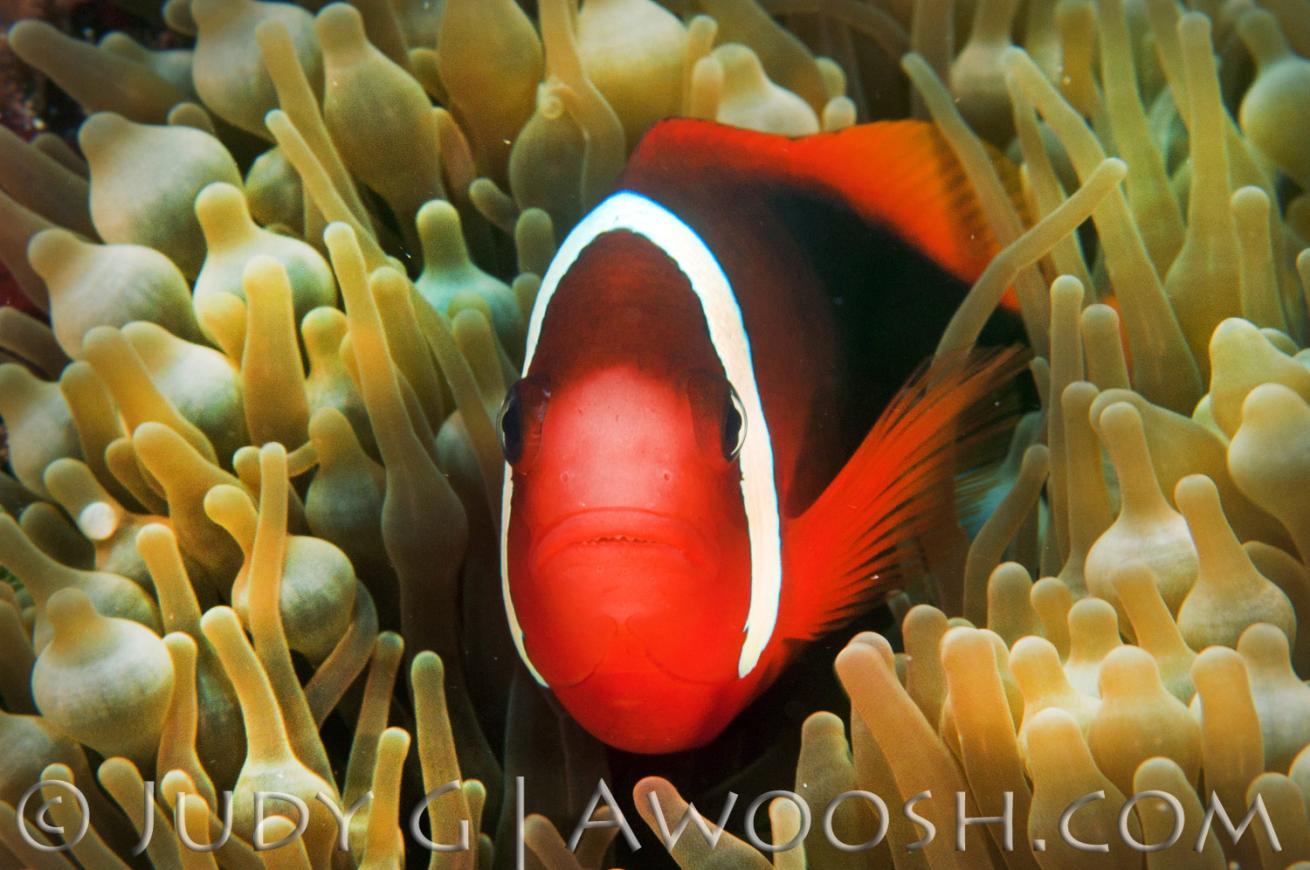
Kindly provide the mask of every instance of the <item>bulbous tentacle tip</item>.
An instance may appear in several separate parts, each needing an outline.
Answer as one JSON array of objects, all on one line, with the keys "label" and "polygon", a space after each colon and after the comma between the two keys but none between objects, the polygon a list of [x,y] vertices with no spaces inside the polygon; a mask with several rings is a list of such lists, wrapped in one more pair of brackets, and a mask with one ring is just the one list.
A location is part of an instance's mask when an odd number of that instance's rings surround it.
[{"label": "bulbous tentacle tip", "polygon": [[315,30],[325,50],[329,53],[340,50],[357,47],[367,40],[363,17],[353,5],[345,3],[332,3],[323,8],[315,18]]},{"label": "bulbous tentacle tip", "polygon": [[94,160],[104,148],[112,145],[117,137],[128,134],[135,125],[120,114],[110,111],[102,111],[92,114],[78,129],[78,144],[92,162],[92,172],[94,172]]},{"label": "bulbous tentacle tip", "polygon": [[195,201],[196,213],[203,229],[213,229],[227,222],[245,223],[250,220],[248,207],[244,196],[238,186],[217,180],[202,188]]},{"label": "bulbous tentacle tip", "polygon": [[1194,517],[1198,522],[1215,519],[1220,516],[1219,496],[1213,481],[1204,475],[1197,474],[1185,477],[1179,481],[1175,488],[1175,501],[1186,516]]},{"label": "bulbous tentacle tip", "polygon": [[89,628],[100,618],[87,594],[79,588],[66,588],[53,593],[46,603],[46,614],[57,636],[73,637],[78,633]]}]

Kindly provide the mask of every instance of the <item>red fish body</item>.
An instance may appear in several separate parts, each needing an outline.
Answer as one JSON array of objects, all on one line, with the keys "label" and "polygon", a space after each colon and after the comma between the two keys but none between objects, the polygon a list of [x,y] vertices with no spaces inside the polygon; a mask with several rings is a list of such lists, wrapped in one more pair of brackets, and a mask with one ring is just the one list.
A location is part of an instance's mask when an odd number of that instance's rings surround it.
[{"label": "red fish body", "polygon": [[[874,125],[795,141],[687,120],[660,124],[642,142],[614,193],[571,232],[547,272],[531,318],[523,377],[511,390],[500,420],[507,461],[502,530],[502,566],[508,619],[523,660],[580,723],[601,740],[628,751],[662,753],[704,745],[772,681],[799,647],[877,602],[917,534],[941,519],[950,503],[952,421],[1014,374],[1006,360],[966,367],[891,398],[914,366],[928,354],[967,285],[994,252],[955,163],[932,127],[912,122]],[[865,436],[869,422],[881,408],[881,421]]]}]

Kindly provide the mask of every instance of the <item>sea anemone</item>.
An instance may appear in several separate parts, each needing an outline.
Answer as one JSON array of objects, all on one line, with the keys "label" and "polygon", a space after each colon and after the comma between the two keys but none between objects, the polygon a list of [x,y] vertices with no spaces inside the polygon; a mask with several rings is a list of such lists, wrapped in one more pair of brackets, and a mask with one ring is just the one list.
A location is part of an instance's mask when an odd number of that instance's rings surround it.
[{"label": "sea anemone", "polygon": [[[777,776],[795,786],[766,805],[769,834],[733,825],[712,843],[692,825],[667,849],[680,867],[1283,867],[1310,860],[1310,571],[1310,59],[1310,8],[1303,0],[1178,4],[1173,0],[976,1],[726,0],[546,0],[363,0],[347,3],[173,0],[125,5],[163,20],[188,48],[149,48],[118,32],[91,43],[37,19],[9,28],[9,49],[86,111],[76,142],[0,132],[0,256],[22,298],[0,311],[0,410],[9,442],[0,480],[0,744],[0,865],[63,868],[512,866],[520,843],[534,867],[610,867],[618,807],[601,806],[575,851],[565,841],[606,765],[604,753],[524,678],[504,624],[497,565],[501,459],[493,418],[520,363],[527,315],[557,239],[606,192],[641,133],[658,118],[680,114],[796,136],[909,113],[934,120],[965,170],[1001,248],[940,339],[939,357],[969,351],[1008,288],[1019,299],[1040,406],[1016,425],[1006,459],[959,477],[962,527],[939,530],[921,576],[890,600],[900,643],[863,630],[835,658],[850,708],[810,714]],[[645,777],[631,798],[651,832],[665,839],[689,806],[668,778]],[[1258,823],[1236,844],[1206,821],[1213,794],[1236,820],[1259,798],[1281,841]],[[429,795],[423,836],[469,849],[426,854],[409,827],[411,796]],[[918,849],[924,826],[894,809],[930,790],[938,836]],[[955,794],[971,818],[1011,814],[1013,844],[995,821],[953,837]],[[993,168],[999,150],[1020,168],[1020,210]],[[517,776],[540,784],[520,833],[514,827]],[[151,806],[159,811],[146,855],[132,855]],[[339,827],[320,795],[356,813]],[[255,792],[279,791],[258,823]],[[1063,831],[1062,810],[1096,791]],[[1174,844],[1144,855],[1126,842]]]}]

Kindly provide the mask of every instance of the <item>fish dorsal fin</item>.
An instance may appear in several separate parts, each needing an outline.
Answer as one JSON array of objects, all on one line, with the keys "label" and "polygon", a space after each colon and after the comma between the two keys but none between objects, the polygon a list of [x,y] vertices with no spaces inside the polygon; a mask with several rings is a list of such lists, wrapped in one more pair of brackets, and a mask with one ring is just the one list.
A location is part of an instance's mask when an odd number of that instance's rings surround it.
[{"label": "fish dorsal fin", "polygon": [[[793,187],[836,198],[865,220],[887,227],[964,282],[974,281],[998,248],[972,187],[940,131],[930,122],[911,120],[877,122],[796,140],[698,120],[674,119],[653,126],[637,148],[623,177],[624,184],[659,195],[663,188],[686,190],[689,179],[705,180],[700,188],[714,195],[745,187]],[[992,156],[1006,187],[1015,195],[1019,178],[1012,164],[998,153]],[[731,199],[721,208],[732,209]]]},{"label": "fish dorsal fin", "polygon": [[863,125],[798,142],[798,163],[841,194],[863,218],[885,223],[964,282],[974,281],[999,248],[986,221],[978,199],[963,170],[938,128],[930,122],[907,120]]},{"label": "fish dorsal fin", "polygon": [[778,628],[781,638],[809,641],[831,631],[880,601],[903,580],[905,571],[923,563],[917,551],[919,537],[944,522],[954,522],[954,479],[961,457],[1005,425],[1014,407],[994,400],[1026,366],[1027,352],[1018,347],[978,354],[967,360],[949,360],[923,370],[897,394],[846,465],[810,508],[787,525],[785,541],[785,581]]}]

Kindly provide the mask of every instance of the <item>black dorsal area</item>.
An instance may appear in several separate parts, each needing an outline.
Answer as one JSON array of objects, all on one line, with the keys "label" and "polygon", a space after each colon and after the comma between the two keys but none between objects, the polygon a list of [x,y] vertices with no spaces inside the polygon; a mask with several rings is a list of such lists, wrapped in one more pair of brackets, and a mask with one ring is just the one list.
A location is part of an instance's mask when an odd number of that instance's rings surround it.
[{"label": "black dorsal area", "polygon": [[[935,350],[942,333],[970,287],[885,225],[867,222],[840,201],[809,190],[790,188],[771,191],[770,200],[774,213],[809,260],[809,266],[826,291],[840,344],[842,391],[841,431],[847,455],[859,444],[888,402]],[[993,316],[979,341],[982,346],[1003,346],[1026,341],[1018,316],[1003,309]]]}]

